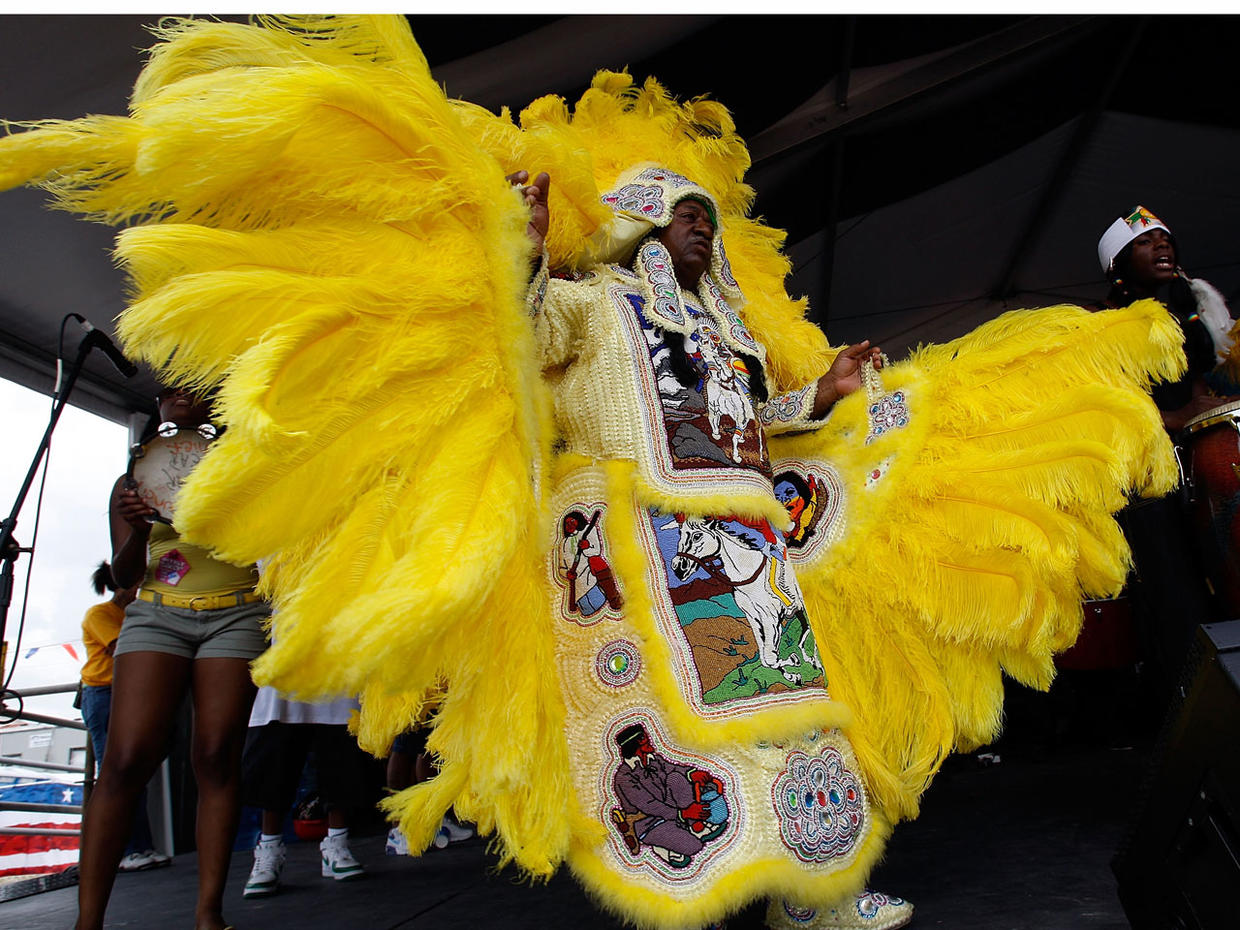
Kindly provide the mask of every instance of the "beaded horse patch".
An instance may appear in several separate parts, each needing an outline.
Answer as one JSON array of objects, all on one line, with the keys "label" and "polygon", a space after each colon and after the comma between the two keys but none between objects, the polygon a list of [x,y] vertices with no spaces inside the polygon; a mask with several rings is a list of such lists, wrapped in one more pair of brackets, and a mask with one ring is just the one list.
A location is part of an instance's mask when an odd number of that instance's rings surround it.
[{"label": "beaded horse patch", "polygon": [[863,788],[857,775],[848,768],[841,752],[835,746],[826,746],[817,756],[811,756],[799,750],[789,753],[786,770],[777,778],[772,787],[772,798],[783,842],[802,862],[821,863],[848,854],[854,847],[865,827],[866,805]]},{"label": "beaded horse patch", "polygon": [[663,420],[674,469],[726,466],[747,468],[765,474],[769,467],[764,439],[749,392],[748,371],[742,358],[731,351],[709,316],[689,303],[685,307],[693,331],[683,341],[683,356],[696,374],[696,381],[685,384],[675,370],[672,352],[678,351],[667,344],[663,330],[646,319],[638,295],[631,295],[631,306],[638,319],[654,369]]},{"label": "beaded horse patch", "polygon": [[[706,331],[696,332],[697,316],[693,316],[694,333],[683,338],[684,348],[674,350],[668,343],[667,332],[646,315],[647,301],[635,288],[622,281],[608,285],[606,292],[631,358],[641,417],[642,460],[649,477],[660,492],[672,494],[709,487],[714,481],[726,481],[737,490],[766,496],[770,490],[765,441],[754,416],[742,360],[727,351],[711,354],[714,345]],[[699,346],[702,338],[710,343],[709,367]],[[711,321],[702,314],[707,329]]]},{"label": "beaded horse patch", "polygon": [[610,828],[608,838],[616,859],[630,872],[651,872],[667,881],[679,883],[699,877],[712,859],[732,844],[740,833],[741,815],[737,808],[739,796],[737,775],[721,762],[668,745],[651,716],[631,713],[613,722],[607,731],[605,752],[608,760],[601,773],[604,803],[603,818]]},{"label": "beaded horse patch", "polygon": [[583,625],[589,625],[607,617],[620,618],[623,601],[611,568],[603,528],[606,505],[596,502],[591,504],[575,503],[562,514],[559,523],[555,577],[564,594],[560,611],[565,619]]},{"label": "beaded horse patch", "polygon": [[671,647],[686,700],[704,717],[720,716],[773,700],[823,697],[825,683],[821,660],[806,616],[803,596],[788,561],[783,537],[765,520],[748,522],[723,518],[687,518],[652,510],[637,525],[654,570],[652,585],[658,626]]}]

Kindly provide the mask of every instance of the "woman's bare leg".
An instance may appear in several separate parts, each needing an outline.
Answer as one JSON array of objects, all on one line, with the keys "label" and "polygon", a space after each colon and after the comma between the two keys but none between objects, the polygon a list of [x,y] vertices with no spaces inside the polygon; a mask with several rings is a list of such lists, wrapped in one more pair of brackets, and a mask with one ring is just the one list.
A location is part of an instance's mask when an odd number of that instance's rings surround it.
[{"label": "woman's bare leg", "polygon": [[120,654],[115,659],[111,718],[102,770],[84,814],[79,869],[79,903],[78,930],[101,930],[103,919],[118,865],[127,842],[137,799],[167,751],[175,718],[188,684],[191,663],[189,658],[158,652],[136,652]]},{"label": "woman's bare leg", "polygon": [[223,892],[240,810],[241,760],[250,712],[256,691],[250,675],[249,661],[237,658],[205,658],[194,661],[192,670],[195,719],[192,754],[199,795],[196,827],[199,867],[198,900],[195,919],[197,930],[222,930],[226,925],[222,915]]}]

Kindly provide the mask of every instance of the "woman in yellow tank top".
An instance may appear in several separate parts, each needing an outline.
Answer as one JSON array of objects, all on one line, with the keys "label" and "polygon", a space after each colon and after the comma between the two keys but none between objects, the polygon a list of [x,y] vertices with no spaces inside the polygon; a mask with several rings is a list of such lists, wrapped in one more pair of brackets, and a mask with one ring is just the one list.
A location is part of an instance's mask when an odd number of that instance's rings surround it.
[{"label": "woman in yellow tank top", "polygon": [[[141,583],[136,600],[129,605],[115,651],[111,723],[102,771],[84,819],[80,867],[78,930],[101,928],[116,869],[124,849],[132,814],[142,789],[166,753],[176,712],[186,691],[192,694],[194,713],[192,759],[199,793],[196,831],[199,859],[195,930],[223,930],[222,897],[239,810],[240,758],[255,690],[248,665],[266,648],[263,622],[270,610],[254,591],[257,575],[253,566],[239,567],[218,561],[205,550],[182,541],[172,526],[148,522],[152,512],[123,475],[114,485],[109,509],[113,549],[112,574],[119,587]],[[210,419],[209,404],[182,391],[168,388],[158,396],[160,421],[193,428]]]}]

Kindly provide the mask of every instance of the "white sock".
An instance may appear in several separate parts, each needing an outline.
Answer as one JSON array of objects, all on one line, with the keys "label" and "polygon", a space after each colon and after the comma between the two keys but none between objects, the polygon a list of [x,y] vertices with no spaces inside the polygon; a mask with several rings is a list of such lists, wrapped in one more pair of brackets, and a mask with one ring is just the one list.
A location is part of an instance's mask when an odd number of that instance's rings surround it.
[{"label": "white sock", "polygon": [[283,838],[281,834],[273,834],[260,833],[259,845],[274,845],[283,843]]},{"label": "white sock", "polygon": [[348,828],[328,828],[328,836],[331,837],[348,836]]}]

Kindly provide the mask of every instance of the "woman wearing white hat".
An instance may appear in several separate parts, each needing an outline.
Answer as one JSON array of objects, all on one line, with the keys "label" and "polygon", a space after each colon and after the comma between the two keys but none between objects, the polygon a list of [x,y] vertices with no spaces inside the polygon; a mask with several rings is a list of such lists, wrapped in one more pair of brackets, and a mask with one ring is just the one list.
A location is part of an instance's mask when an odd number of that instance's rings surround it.
[{"label": "woman wearing white hat", "polygon": [[1184,331],[1188,370],[1181,380],[1160,385],[1152,392],[1169,432],[1176,433],[1192,418],[1225,402],[1219,394],[1237,392],[1237,384],[1215,368],[1228,360],[1233,348],[1233,319],[1222,295],[1204,280],[1189,278],[1178,265],[1178,251],[1169,227],[1140,204],[1110,224],[1098,243],[1099,262],[1112,287],[1104,304],[1110,307],[1124,307],[1141,298],[1157,298],[1166,304]]},{"label": "woman wearing white hat", "polygon": [[[1178,248],[1169,228],[1145,207],[1138,205],[1107,227],[1098,244],[1098,258],[1111,286],[1103,307],[1122,307],[1142,298],[1159,298],[1168,308],[1183,330],[1188,369],[1178,381],[1156,384],[1151,392],[1168,431],[1175,439],[1192,419],[1229,401],[1215,389],[1231,394],[1237,387],[1225,375],[1233,344],[1231,315],[1221,295],[1205,281],[1189,278],[1178,265]],[[1157,719],[1178,678],[1179,669],[1197,624],[1226,618],[1206,579],[1201,546],[1182,495],[1174,492],[1166,497],[1133,502],[1119,519],[1133,552],[1136,576],[1129,588],[1144,662],[1148,698],[1155,702],[1146,711]]]}]

